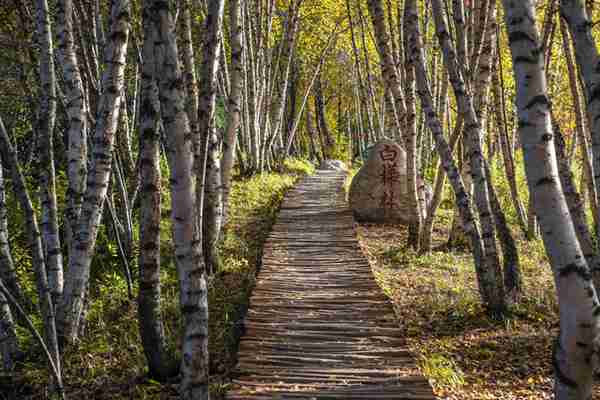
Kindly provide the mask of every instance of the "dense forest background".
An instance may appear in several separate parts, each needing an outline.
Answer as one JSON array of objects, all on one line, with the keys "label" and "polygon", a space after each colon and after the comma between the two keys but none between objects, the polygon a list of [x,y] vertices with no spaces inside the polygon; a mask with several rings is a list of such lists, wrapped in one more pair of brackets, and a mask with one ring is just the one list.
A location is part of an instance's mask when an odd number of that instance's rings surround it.
[{"label": "dense forest background", "polygon": [[[348,183],[378,140],[390,137],[406,149],[411,222],[408,227],[360,225],[358,233],[381,286],[394,303],[423,369],[442,398],[532,398],[583,399],[592,393],[599,330],[598,271],[600,125],[596,39],[600,9],[594,1],[545,1],[393,0],[197,0],[5,0],[0,5],[0,341],[4,371],[0,376],[0,396],[7,398],[83,397],[100,398],[204,398],[222,395],[229,381],[248,298],[260,263],[261,249],[285,191],[326,159],[340,159],[350,166]],[[417,205],[429,186],[432,198],[424,214]]]}]

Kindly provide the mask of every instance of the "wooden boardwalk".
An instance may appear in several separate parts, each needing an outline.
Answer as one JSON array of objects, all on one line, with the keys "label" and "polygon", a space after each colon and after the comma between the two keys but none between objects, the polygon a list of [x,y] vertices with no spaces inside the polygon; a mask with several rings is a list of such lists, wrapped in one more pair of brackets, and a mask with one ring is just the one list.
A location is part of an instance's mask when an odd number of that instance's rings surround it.
[{"label": "wooden boardwalk", "polygon": [[339,172],[319,170],[315,175],[306,178],[286,195],[277,221],[265,246],[263,264],[252,296],[239,351],[239,360],[232,388],[225,397],[230,400],[289,399],[398,399],[436,399],[427,380],[419,374],[398,328],[391,305],[375,282],[368,261],[361,251],[353,227],[353,216],[346,206],[342,186],[345,175]]}]

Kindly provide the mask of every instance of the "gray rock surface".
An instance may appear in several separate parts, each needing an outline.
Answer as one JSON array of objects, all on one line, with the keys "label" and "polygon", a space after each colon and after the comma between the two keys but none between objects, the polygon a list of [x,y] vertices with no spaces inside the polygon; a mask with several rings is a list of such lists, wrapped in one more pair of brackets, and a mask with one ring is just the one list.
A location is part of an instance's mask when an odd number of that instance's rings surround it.
[{"label": "gray rock surface", "polygon": [[[408,208],[406,160],[406,153],[398,144],[391,140],[385,139],[380,141],[372,148],[366,161],[352,180],[349,191],[349,204],[354,213],[355,218],[360,222],[391,223],[407,224],[410,222]],[[425,198],[428,205],[431,198],[431,189],[418,178],[418,187],[425,191]],[[425,205],[421,202],[422,211],[426,209]]]}]

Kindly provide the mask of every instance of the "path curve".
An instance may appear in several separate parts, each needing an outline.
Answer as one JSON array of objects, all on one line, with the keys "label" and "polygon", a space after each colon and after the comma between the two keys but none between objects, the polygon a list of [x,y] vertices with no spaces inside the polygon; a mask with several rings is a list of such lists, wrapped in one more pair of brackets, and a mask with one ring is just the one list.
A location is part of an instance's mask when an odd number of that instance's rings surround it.
[{"label": "path curve", "polygon": [[354,220],[346,204],[342,187],[346,174],[333,171],[318,170],[316,174],[305,178],[286,195],[276,223],[265,245],[263,263],[252,296],[238,355],[238,363],[232,388],[227,395],[227,400],[298,399],[364,399],[429,400],[436,399],[428,382],[418,371],[399,329],[391,305],[374,280],[369,263],[361,251],[353,228]]}]

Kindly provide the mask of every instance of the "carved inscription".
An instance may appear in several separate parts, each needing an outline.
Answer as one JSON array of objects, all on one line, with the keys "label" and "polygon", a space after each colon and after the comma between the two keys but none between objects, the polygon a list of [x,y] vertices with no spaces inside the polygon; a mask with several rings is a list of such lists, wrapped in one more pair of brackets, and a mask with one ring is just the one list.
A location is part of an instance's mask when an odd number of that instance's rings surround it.
[{"label": "carved inscription", "polygon": [[394,184],[401,178],[397,168],[398,151],[392,145],[385,145],[379,152],[379,155],[382,161],[383,168],[380,177],[384,187],[383,195],[380,200],[380,206],[387,209],[391,209],[398,208],[395,199],[396,193],[394,193]]}]

